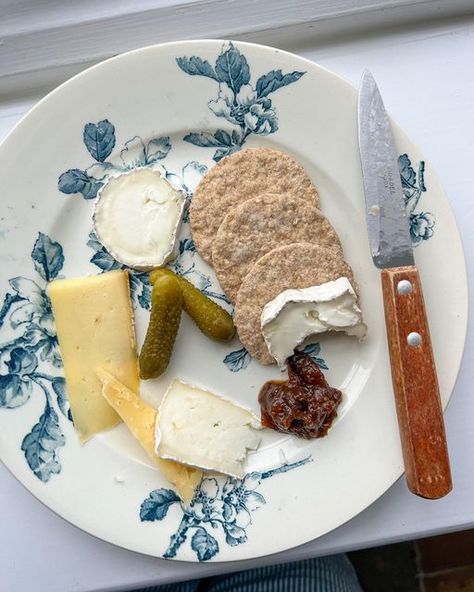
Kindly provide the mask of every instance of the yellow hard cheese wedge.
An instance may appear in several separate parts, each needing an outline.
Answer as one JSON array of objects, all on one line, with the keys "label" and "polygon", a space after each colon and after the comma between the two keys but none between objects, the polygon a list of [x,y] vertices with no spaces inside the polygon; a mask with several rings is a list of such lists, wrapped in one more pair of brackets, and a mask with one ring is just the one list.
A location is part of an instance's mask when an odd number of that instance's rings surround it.
[{"label": "yellow hard cheese wedge", "polygon": [[97,375],[102,383],[102,395],[110,405],[120,416],[130,430],[133,436],[137,439],[168,481],[174,486],[178,494],[184,502],[188,502],[192,499],[195,489],[202,479],[202,472],[198,470],[172,461],[159,458],[155,452],[155,424],[157,416],[157,411],[141,399],[135,392],[128,388],[103,368],[97,368]]},{"label": "yellow hard cheese wedge", "polygon": [[134,327],[130,297],[128,273],[124,271],[113,271],[94,276],[75,279],[62,279],[51,282],[48,287],[65,374],[67,392],[75,428],[82,443],[98,433],[114,426],[120,421],[120,417],[102,396],[102,386],[96,374],[97,367],[102,367],[114,374],[126,387],[137,391],[139,382]]}]

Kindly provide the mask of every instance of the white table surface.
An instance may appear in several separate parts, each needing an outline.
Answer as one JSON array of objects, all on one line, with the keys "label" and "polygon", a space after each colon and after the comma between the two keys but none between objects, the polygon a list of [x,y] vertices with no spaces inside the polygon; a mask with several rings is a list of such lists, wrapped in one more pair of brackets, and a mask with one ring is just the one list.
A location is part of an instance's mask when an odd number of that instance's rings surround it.
[{"label": "white table surface", "polygon": [[[345,525],[323,537],[291,551],[244,563],[198,564],[165,561],[128,552],[94,538],[62,520],[33,497],[0,465],[0,520],[1,528],[0,569],[0,590],[11,592],[85,592],[119,590],[192,578],[271,563],[293,560],[430,535],[474,526],[474,440],[473,436],[474,402],[472,391],[474,379],[474,344],[471,318],[464,360],[454,394],[446,415],[455,490],[445,499],[435,502],[424,501],[407,493],[403,478],[372,506]],[[474,251],[474,46],[474,16],[417,26],[406,25],[356,37],[320,42],[306,33],[303,37],[285,32],[244,37],[256,41],[268,41],[319,62],[357,84],[365,66],[374,72],[389,110],[423,151],[445,186],[460,227],[467,257],[472,304]],[[12,98],[0,104],[0,138],[4,137],[26,110],[41,97],[31,95],[27,98]]]}]

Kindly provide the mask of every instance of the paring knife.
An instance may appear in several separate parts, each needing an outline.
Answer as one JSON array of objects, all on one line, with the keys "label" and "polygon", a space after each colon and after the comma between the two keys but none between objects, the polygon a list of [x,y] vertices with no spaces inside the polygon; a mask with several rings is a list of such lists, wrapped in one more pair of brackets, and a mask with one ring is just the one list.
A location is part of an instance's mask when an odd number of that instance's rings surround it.
[{"label": "paring knife", "polygon": [[393,384],[407,481],[410,490],[421,497],[435,499],[445,496],[452,488],[449,460],[438,383],[420,279],[415,265],[396,151],[390,125],[379,90],[371,73],[364,71],[359,96],[359,142],[366,201],[366,211],[370,247],[374,264],[381,269],[382,288]]}]

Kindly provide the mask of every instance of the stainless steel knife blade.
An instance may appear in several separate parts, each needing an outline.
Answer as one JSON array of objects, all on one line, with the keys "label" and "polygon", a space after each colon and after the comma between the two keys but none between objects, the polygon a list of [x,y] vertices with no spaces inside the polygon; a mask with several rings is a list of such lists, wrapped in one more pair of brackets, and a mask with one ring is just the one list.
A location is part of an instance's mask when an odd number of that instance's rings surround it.
[{"label": "stainless steel knife blade", "polygon": [[415,494],[425,498],[438,499],[446,495],[452,488],[449,458],[436,370],[420,277],[415,265],[396,151],[390,125],[379,90],[371,74],[367,70],[363,76],[359,98],[359,141],[366,202],[369,239],[373,262],[381,271],[382,291],[393,387],[408,488]]},{"label": "stainless steel knife blade", "polygon": [[389,120],[379,90],[371,73],[366,70],[363,75],[360,89],[358,110],[359,118],[359,143],[365,192],[367,221],[370,247],[374,264],[379,268],[391,268],[414,264],[413,252],[401,183],[397,155]]}]

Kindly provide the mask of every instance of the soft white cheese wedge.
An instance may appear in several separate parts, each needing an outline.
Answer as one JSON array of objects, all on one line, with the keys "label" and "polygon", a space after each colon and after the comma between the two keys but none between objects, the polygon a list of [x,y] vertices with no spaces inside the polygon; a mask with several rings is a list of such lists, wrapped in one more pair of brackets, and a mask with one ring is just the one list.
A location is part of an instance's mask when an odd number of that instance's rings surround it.
[{"label": "soft white cheese wedge", "polygon": [[110,179],[99,191],[93,215],[94,229],[100,241],[115,259],[128,266],[142,270],[148,270],[164,264],[175,256],[176,243],[185,201],[184,194],[173,187],[158,171],[145,168],[138,168]]},{"label": "soft white cheese wedge", "polygon": [[350,335],[354,335],[361,339],[365,337],[367,328],[362,319],[361,309],[357,305],[357,298],[348,278],[342,277],[334,281],[303,289],[290,289],[283,292],[264,306],[261,317],[261,326],[263,335],[270,353],[275,359],[282,370],[286,368],[286,359],[293,354],[293,350],[311,336],[329,331],[342,331]]},{"label": "soft white cheese wedge", "polygon": [[254,430],[262,428],[260,422],[256,416],[248,410],[218,395],[175,379],[166,392],[159,409],[155,435],[156,452],[160,457],[206,470],[218,472],[241,478],[245,473],[245,462],[248,452],[258,447],[260,438]]}]

